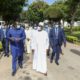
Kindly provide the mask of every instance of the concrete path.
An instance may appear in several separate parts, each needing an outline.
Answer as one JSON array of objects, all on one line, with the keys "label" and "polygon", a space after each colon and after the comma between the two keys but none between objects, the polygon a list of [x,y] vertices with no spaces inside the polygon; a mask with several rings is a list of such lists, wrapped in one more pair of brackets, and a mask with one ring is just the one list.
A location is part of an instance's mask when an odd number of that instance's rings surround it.
[{"label": "concrete path", "polygon": [[19,69],[18,68],[17,73],[13,78],[11,75],[11,71],[12,73],[11,68],[11,58],[12,60],[11,56],[8,58],[3,56],[0,60],[0,80],[80,80],[80,46],[74,45],[76,44],[67,43],[67,47],[65,48],[63,48],[63,53],[64,53],[63,57],[61,54],[60,58],[60,62],[59,60],[60,65],[58,66],[56,65],[54,61],[53,62],[51,65],[49,58],[47,61],[48,63],[48,76],[46,77],[42,74],[36,72],[32,70],[32,64],[30,63],[30,59],[31,60],[29,56],[31,55],[25,55],[24,60],[25,58],[24,63],[24,67],[23,69]]}]

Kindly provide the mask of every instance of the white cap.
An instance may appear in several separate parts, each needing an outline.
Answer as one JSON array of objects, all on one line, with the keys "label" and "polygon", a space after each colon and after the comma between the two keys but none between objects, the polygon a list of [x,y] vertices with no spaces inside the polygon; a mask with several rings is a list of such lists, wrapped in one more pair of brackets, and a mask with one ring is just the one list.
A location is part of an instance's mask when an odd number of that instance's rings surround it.
[{"label": "white cap", "polygon": [[49,21],[48,20],[44,20],[44,22],[46,25]]},{"label": "white cap", "polygon": [[26,26],[24,27],[29,28],[29,25],[27,24],[24,25]]},{"label": "white cap", "polygon": [[45,23],[41,22],[40,21],[39,26],[44,26],[44,24]]}]

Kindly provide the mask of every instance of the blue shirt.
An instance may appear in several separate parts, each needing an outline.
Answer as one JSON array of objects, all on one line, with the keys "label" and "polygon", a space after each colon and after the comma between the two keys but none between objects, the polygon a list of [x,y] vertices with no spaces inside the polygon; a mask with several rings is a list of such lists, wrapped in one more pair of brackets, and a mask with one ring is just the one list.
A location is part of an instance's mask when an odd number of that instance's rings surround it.
[{"label": "blue shirt", "polygon": [[[23,28],[19,28],[19,29],[12,27],[14,28],[9,29],[8,34],[7,32],[7,37],[10,42],[11,46],[12,47],[19,48],[23,48],[23,42],[26,37],[25,32]],[[16,39],[19,38],[19,41],[17,43]],[[10,38],[13,38],[14,40],[13,42]]]}]

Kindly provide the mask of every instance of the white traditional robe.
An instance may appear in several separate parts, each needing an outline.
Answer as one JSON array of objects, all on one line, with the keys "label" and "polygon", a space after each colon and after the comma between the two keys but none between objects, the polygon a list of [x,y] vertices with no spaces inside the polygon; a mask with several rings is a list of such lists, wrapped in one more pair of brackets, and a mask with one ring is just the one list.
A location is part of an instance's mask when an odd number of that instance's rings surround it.
[{"label": "white traditional robe", "polygon": [[[26,43],[27,53],[31,53],[31,30],[29,29],[30,30],[25,30],[26,36]],[[28,38],[29,40],[30,41],[27,40]]]},{"label": "white traditional robe", "polygon": [[32,49],[34,49],[33,63],[33,69],[34,69],[39,72],[44,73],[48,72],[47,71],[47,58],[46,60],[47,56],[46,58],[46,52],[49,46],[49,40],[48,35],[46,31],[37,31],[32,40],[32,46],[31,44]]}]

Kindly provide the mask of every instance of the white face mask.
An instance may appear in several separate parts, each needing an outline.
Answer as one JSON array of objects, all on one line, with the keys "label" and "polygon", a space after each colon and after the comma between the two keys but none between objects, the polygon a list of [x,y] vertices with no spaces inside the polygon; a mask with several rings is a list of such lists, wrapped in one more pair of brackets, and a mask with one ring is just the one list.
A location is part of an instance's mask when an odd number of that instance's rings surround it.
[{"label": "white face mask", "polygon": [[17,29],[21,28],[20,27],[20,25],[17,25]]},{"label": "white face mask", "polygon": [[46,28],[48,28],[48,25],[45,25]]},{"label": "white face mask", "polygon": [[0,25],[0,30],[2,28]]},{"label": "white face mask", "polygon": [[60,27],[58,26],[60,25],[55,25],[56,28]]},{"label": "white face mask", "polygon": [[38,27],[38,31],[41,31],[43,29],[40,27]]},{"label": "white face mask", "polygon": [[37,30],[37,27],[34,27],[34,30]]}]

